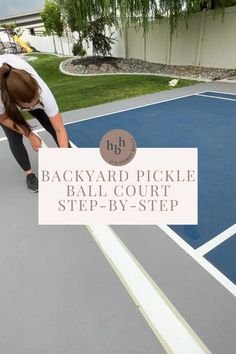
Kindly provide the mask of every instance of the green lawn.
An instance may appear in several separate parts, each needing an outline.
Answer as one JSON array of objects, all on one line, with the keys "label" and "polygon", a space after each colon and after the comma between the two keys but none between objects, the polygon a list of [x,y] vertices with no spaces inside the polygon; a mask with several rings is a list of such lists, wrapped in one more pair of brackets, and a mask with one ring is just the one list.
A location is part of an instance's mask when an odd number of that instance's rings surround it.
[{"label": "green lawn", "polygon": [[[38,56],[38,59],[30,62],[30,63],[49,86],[55,97],[59,106],[60,112],[91,106],[141,95],[148,94],[170,89],[167,82],[172,78],[146,75],[114,75],[87,77],[77,77],[65,75],[60,72],[59,67],[60,62],[66,59],[51,55],[47,55],[34,53],[33,56]],[[181,79],[176,87],[190,86],[197,82],[193,80],[185,80]]]}]

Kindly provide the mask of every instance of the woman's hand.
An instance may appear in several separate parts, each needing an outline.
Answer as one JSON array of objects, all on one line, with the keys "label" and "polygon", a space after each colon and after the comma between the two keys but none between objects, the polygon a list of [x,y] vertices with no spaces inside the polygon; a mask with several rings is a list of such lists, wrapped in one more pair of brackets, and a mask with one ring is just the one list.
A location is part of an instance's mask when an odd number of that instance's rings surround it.
[{"label": "woman's hand", "polygon": [[35,134],[32,132],[30,132],[29,137],[30,142],[32,147],[34,151],[38,152],[38,149],[42,146],[42,142],[40,138]]},{"label": "woman's hand", "polygon": [[63,123],[62,118],[60,112],[59,112],[54,116],[50,117],[50,120],[53,127],[56,133],[59,147],[62,148],[68,148],[69,142],[67,133]]}]

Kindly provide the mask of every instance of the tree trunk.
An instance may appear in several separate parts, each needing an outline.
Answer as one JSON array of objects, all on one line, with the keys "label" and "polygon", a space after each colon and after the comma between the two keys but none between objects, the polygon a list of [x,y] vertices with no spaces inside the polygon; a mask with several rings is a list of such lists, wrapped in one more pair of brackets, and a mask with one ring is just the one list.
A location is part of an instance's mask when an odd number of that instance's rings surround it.
[{"label": "tree trunk", "polygon": [[70,47],[69,36],[67,29],[66,31],[67,40],[68,46],[68,54],[71,55]]},{"label": "tree trunk", "polygon": [[216,0],[212,0],[211,3],[210,9],[215,9],[216,7]]},{"label": "tree trunk", "polygon": [[55,41],[54,34],[52,34],[54,47],[54,53],[57,54],[56,46]]},{"label": "tree trunk", "polygon": [[64,55],[64,51],[62,41],[62,37],[60,35],[60,40],[62,52],[62,55]]}]

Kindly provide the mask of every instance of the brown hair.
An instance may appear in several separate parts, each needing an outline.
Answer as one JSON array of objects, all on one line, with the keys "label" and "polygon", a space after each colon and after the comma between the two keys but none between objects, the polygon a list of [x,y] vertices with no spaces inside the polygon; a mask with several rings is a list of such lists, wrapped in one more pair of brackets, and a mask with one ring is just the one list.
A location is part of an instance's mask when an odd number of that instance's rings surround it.
[{"label": "brown hair", "polygon": [[16,105],[25,102],[29,103],[35,98],[38,93],[40,88],[37,82],[27,71],[20,69],[13,68],[13,67],[6,63],[4,63],[0,69],[0,82],[1,98],[4,105],[6,113],[13,122],[13,126],[17,131],[18,129],[17,125],[24,130],[27,136],[28,136],[32,128],[29,124],[24,118],[22,114]]}]

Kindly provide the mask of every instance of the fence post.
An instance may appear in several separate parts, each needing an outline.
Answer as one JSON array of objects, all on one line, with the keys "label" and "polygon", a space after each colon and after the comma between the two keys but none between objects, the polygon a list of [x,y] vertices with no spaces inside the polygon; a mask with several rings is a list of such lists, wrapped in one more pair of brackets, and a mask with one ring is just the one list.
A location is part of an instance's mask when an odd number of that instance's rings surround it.
[{"label": "fence post", "polygon": [[52,34],[54,47],[54,53],[57,54],[56,46],[55,41],[54,34]]},{"label": "fence post", "polygon": [[172,48],[172,44],[173,32],[172,34],[171,29],[169,29],[169,41],[168,46],[167,61],[167,65],[171,65],[171,60]]},{"label": "fence post", "polygon": [[68,55],[71,55],[70,45],[69,40],[69,35],[67,30],[66,29],[66,34],[68,46]]},{"label": "fence post", "polygon": [[123,42],[123,54],[125,59],[127,59],[127,25],[123,25],[125,26],[122,26],[122,32],[121,30]]},{"label": "fence post", "polygon": [[146,30],[143,30],[143,53],[144,51],[143,56],[143,60],[146,61]]},{"label": "fence post", "polygon": [[195,63],[196,66],[200,66],[201,62],[202,47],[204,39],[205,30],[206,14],[206,9],[203,9],[202,12],[200,27],[199,32],[197,46],[196,56]]},{"label": "fence post", "polygon": [[59,39],[60,38],[61,47],[62,51],[62,55],[64,55],[64,50],[63,46],[62,37],[60,35]]}]

